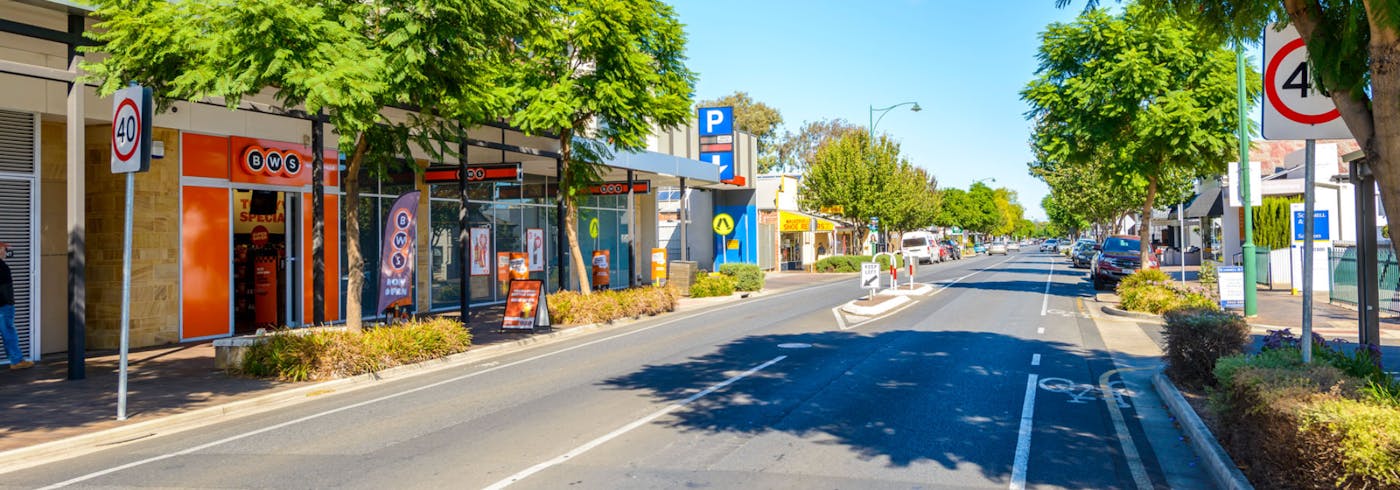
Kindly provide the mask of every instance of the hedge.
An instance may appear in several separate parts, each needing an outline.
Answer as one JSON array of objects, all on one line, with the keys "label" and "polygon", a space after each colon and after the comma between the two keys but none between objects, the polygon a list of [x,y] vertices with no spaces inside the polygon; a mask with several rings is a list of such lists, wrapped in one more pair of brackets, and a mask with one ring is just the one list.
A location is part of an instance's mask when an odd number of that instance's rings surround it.
[{"label": "hedge", "polygon": [[728,296],[734,293],[737,281],[733,277],[722,274],[716,274],[714,275],[705,275],[701,276],[691,285],[690,296],[694,298]]},{"label": "hedge", "polygon": [[1138,271],[1121,281],[1116,290],[1124,309],[1158,314],[1162,314],[1175,309],[1192,309],[1219,310],[1220,306],[1211,296],[1208,290],[1199,286],[1190,287],[1181,285],[1171,280],[1167,274],[1159,270],[1151,269],[1144,269]]},{"label": "hedge", "polygon": [[1179,309],[1168,311],[1165,315],[1165,322],[1162,332],[1166,345],[1164,359],[1166,363],[1165,373],[1179,384],[1194,388],[1213,385],[1215,380],[1213,374],[1217,361],[1224,357],[1241,353],[1249,340],[1250,328],[1244,318],[1236,314],[1215,309]]},{"label": "hedge", "polygon": [[247,376],[270,377],[285,381],[317,380],[368,373],[400,365],[424,361],[465,351],[471,346],[471,333],[456,319],[436,318],[400,324],[377,326],[358,332],[339,330],[282,330],[266,337],[263,342],[252,345],[244,356],[239,371]]},{"label": "hedge", "polygon": [[[862,263],[873,261],[872,256],[864,255],[849,255],[847,256],[833,256],[824,258],[815,263],[814,268],[815,272],[826,273],[840,273],[859,272]],[[880,264],[881,270],[887,270],[889,266],[889,256],[882,255],[876,262]],[[904,265],[902,259],[896,256],[896,266],[901,267]]]},{"label": "hedge", "polygon": [[1384,374],[1372,353],[1360,348],[1350,354],[1339,348],[1314,342],[1315,363],[1304,365],[1295,339],[1253,355],[1238,355],[1219,359],[1214,372],[1219,388],[1212,391],[1210,407],[1219,420],[1218,437],[1257,488],[1400,488],[1400,384]]},{"label": "hedge", "polygon": [[730,264],[722,264],[719,269],[720,273],[732,277],[736,280],[736,284],[735,289],[739,291],[759,291],[764,287],[765,274],[756,264],[740,263],[734,263]]},{"label": "hedge", "polygon": [[681,293],[676,287],[668,286],[650,286],[621,290],[596,291],[586,295],[576,291],[561,291],[547,296],[551,324],[562,326],[596,323],[609,323],[619,319],[656,315],[661,313],[675,311]]}]

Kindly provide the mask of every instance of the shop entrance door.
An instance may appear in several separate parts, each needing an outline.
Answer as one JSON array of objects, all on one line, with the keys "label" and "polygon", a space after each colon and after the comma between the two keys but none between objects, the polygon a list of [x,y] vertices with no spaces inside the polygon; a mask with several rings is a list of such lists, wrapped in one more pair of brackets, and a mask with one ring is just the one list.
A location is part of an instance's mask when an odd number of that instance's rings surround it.
[{"label": "shop entrance door", "polygon": [[235,212],[233,227],[233,301],[235,334],[250,333],[262,328],[298,327],[302,319],[300,252],[302,248],[300,228],[301,200],[299,193],[264,189],[234,189]]}]

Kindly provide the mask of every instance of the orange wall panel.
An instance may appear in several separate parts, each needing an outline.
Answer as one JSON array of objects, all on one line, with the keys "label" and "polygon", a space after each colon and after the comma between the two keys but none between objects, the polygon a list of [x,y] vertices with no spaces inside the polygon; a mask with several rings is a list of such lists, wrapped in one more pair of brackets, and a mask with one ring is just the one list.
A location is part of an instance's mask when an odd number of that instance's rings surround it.
[{"label": "orange wall panel", "polygon": [[230,197],[227,189],[186,186],[182,188],[183,205],[181,222],[182,278],[182,340],[217,335],[231,334],[231,290],[230,265],[232,261],[230,227]]},{"label": "orange wall panel", "polygon": [[[339,249],[338,196],[327,193],[324,197],[324,252],[325,286],[324,293],[325,321],[339,320],[339,266],[340,262]],[[312,194],[303,194],[303,214],[306,218],[303,227],[304,258],[302,262],[304,266],[304,322],[309,324],[313,321],[314,303],[314,289],[313,272],[314,258],[312,252],[313,237],[312,210]]]},{"label": "orange wall panel", "polygon": [[192,177],[202,177],[224,179],[229,178],[230,158],[230,143],[227,137],[212,136],[190,133],[182,133],[182,142],[181,153],[183,164],[182,175]]}]

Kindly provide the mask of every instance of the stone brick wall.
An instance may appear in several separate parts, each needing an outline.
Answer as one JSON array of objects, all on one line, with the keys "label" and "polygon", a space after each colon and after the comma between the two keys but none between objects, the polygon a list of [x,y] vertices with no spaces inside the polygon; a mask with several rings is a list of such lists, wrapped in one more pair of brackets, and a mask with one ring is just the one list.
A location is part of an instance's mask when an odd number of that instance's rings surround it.
[{"label": "stone brick wall", "polygon": [[[153,132],[153,140],[164,141],[165,158],[153,161],[149,172],[135,175],[131,296],[131,347],[140,347],[179,342],[179,245],[179,131],[157,128]],[[87,127],[86,193],[88,317],[87,344],[90,349],[110,349],[119,347],[120,333],[123,227],[125,191],[125,177],[110,172],[110,125]]]},{"label": "stone brick wall", "polygon": [[42,354],[67,351],[67,318],[68,312],[67,289],[67,271],[66,142],[65,125],[54,122],[43,122],[41,126],[41,181],[40,258],[41,290],[39,296],[41,339]]}]

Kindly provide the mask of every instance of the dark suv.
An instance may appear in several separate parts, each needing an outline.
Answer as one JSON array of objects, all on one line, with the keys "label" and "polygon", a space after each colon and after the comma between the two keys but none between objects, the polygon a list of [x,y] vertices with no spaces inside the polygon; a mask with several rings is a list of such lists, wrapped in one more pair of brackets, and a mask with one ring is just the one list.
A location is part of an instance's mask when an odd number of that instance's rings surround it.
[{"label": "dark suv", "polygon": [[[1134,236],[1117,235],[1106,238],[1099,248],[1091,263],[1091,276],[1095,290],[1103,290],[1144,267],[1141,261],[1140,239]],[[1149,260],[1145,267],[1152,269],[1159,268],[1154,258]]]}]

